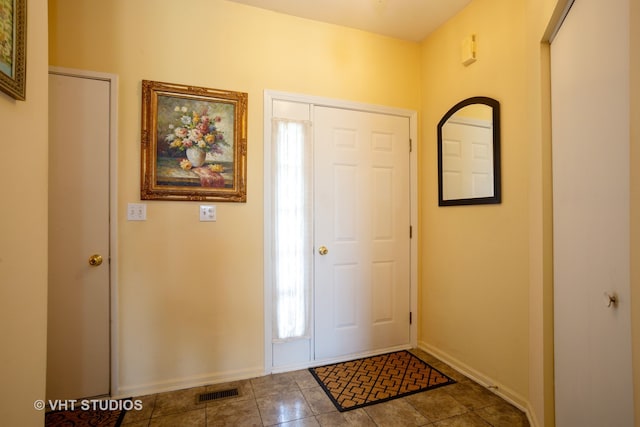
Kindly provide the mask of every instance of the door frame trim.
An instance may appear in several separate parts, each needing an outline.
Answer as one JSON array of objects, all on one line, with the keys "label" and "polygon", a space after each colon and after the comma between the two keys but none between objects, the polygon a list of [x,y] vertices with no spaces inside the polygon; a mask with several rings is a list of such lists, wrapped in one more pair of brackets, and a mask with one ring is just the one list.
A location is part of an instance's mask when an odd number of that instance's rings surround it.
[{"label": "door frame trim", "polygon": [[[271,132],[272,104],[274,100],[279,100],[304,103],[319,106],[393,115],[409,118],[409,135],[411,140],[410,163],[410,223],[412,227],[412,237],[410,241],[410,310],[412,314],[412,321],[410,325],[410,346],[417,347],[417,326],[419,322],[417,309],[418,267],[418,238],[419,234],[418,223],[418,174],[417,170],[418,162],[417,149],[418,145],[418,134],[417,111],[379,105],[301,94],[277,91],[266,89],[264,93],[264,104],[263,117],[264,121],[263,144],[263,153],[264,169],[263,173],[264,197],[264,348],[265,375],[273,372],[272,339],[272,294],[273,288],[271,247],[272,238],[271,221],[271,199],[269,195],[271,191]],[[315,362],[310,360],[306,366],[296,366],[296,368],[309,367]]]},{"label": "door frame trim", "polygon": [[119,389],[118,376],[119,372],[118,355],[118,312],[117,259],[118,202],[117,193],[118,188],[117,171],[118,92],[118,76],[114,74],[50,66],[47,74],[52,74],[66,76],[105,81],[109,83],[110,93],[110,103],[109,168],[109,257],[110,317],[109,321],[110,335],[109,351],[110,367],[110,388],[109,393],[111,397],[119,396]]}]

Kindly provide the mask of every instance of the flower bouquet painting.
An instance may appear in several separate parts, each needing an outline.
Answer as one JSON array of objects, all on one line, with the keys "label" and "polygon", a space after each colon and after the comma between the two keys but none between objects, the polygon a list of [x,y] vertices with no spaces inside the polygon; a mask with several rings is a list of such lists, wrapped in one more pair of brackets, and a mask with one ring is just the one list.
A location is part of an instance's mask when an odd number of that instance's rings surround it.
[{"label": "flower bouquet painting", "polygon": [[190,200],[246,201],[246,138],[247,94],[220,90],[147,81],[143,81],[142,124],[142,178],[141,199]]}]

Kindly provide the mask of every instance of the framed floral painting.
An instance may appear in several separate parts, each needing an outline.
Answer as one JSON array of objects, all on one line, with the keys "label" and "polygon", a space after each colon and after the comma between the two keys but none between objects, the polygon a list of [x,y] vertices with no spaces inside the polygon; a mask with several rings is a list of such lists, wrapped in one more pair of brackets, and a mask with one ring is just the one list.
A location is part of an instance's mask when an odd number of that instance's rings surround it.
[{"label": "framed floral painting", "polygon": [[143,80],[142,84],[141,187],[141,200],[168,200],[246,202],[247,136],[247,111],[248,97],[247,93]]},{"label": "framed floral painting", "polygon": [[0,0],[0,90],[18,100],[25,100],[26,96],[26,5],[26,0]]}]

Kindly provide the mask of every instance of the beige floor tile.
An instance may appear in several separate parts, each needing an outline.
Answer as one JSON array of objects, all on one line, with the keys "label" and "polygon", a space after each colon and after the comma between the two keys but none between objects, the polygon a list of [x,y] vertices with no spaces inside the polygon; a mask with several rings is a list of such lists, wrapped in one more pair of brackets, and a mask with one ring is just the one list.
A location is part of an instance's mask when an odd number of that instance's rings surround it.
[{"label": "beige floor tile", "polygon": [[481,418],[475,413],[468,413],[443,420],[442,420],[432,424],[432,427],[490,427],[490,425]]},{"label": "beige floor tile", "polygon": [[203,403],[197,403],[197,394],[205,392],[205,387],[195,387],[197,388],[192,388],[157,394],[154,409],[152,414],[152,418],[168,415],[181,412],[185,412],[197,409],[203,409],[207,406]]},{"label": "beige floor tile", "polygon": [[314,414],[320,414],[332,412],[337,412],[337,408],[327,395],[326,393],[320,386],[316,385],[315,387],[303,389],[302,392],[309,406]]},{"label": "beige floor tile", "polygon": [[466,413],[469,410],[445,391],[446,386],[435,390],[430,390],[422,392],[406,397],[406,400],[419,412],[426,418],[432,422],[441,420]]},{"label": "beige floor tile", "polygon": [[207,427],[220,427],[225,426],[234,427],[238,426],[255,427],[260,427],[263,425],[255,399],[237,400],[230,400],[221,401],[216,404],[209,405],[206,410]]},{"label": "beige floor tile", "polygon": [[264,426],[269,426],[301,419],[314,416],[301,391],[295,390],[293,391],[283,392],[277,395],[269,395],[261,397],[257,397],[256,400]]},{"label": "beige floor tile", "polygon": [[362,408],[345,412],[334,412],[316,415],[316,418],[322,427],[342,427],[346,426],[357,427],[376,427],[376,425],[366,412]]},{"label": "beige floor tile", "polygon": [[156,396],[155,394],[149,395],[138,397],[132,400],[141,400],[142,409],[138,410],[133,409],[126,412],[123,422],[123,425],[128,425],[137,422],[150,419],[152,415],[155,405]]},{"label": "beige floor tile", "polygon": [[529,423],[524,413],[508,403],[502,403],[500,404],[486,407],[475,411],[479,416],[495,427],[528,427]]},{"label": "beige floor tile", "polygon": [[314,416],[302,419],[293,421],[280,424],[278,424],[278,427],[320,427],[320,425]]},{"label": "beige floor tile", "polygon": [[205,408],[184,412],[176,413],[169,415],[152,418],[149,427],[174,427],[178,426],[183,427],[206,427],[206,417]]},{"label": "beige floor tile", "polygon": [[492,392],[472,381],[468,380],[444,387],[443,389],[455,399],[469,409],[477,409],[492,405],[494,405],[505,402],[501,398]]},{"label": "beige floor tile", "polygon": [[304,369],[306,370],[301,370],[293,372],[292,375],[293,378],[298,385],[300,389],[311,388],[316,387],[320,384],[318,382],[309,371],[310,370]]},{"label": "beige floor tile", "polygon": [[379,427],[407,427],[427,425],[430,422],[405,400],[400,399],[390,401],[369,406],[363,408],[364,410]]},{"label": "beige floor tile", "polygon": [[250,381],[256,398],[272,395],[277,395],[294,389],[298,389],[297,383],[295,381],[294,376],[290,373],[285,373],[283,374],[276,374],[255,378]]}]

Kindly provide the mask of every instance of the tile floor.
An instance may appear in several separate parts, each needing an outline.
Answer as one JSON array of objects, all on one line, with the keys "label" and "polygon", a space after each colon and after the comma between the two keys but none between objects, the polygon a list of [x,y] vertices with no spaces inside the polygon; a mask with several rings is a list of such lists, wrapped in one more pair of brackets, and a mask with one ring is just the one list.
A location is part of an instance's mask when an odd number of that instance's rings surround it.
[{"label": "tile floor", "polygon": [[[207,427],[216,426],[248,427],[253,426],[396,426],[400,427],[419,426],[443,427],[448,426],[501,426],[508,427],[529,426],[526,416],[520,411],[491,392],[421,350],[410,350],[416,355],[458,382],[455,384],[355,410],[339,413],[307,369],[229,383],[219,384],[138,397],[143,403],[143,410],[127,412],[122,427],[197,426]],[[197,404],[196,395],[205,392],[227,390],[231,388],[238,388],[239,396]]]}]

